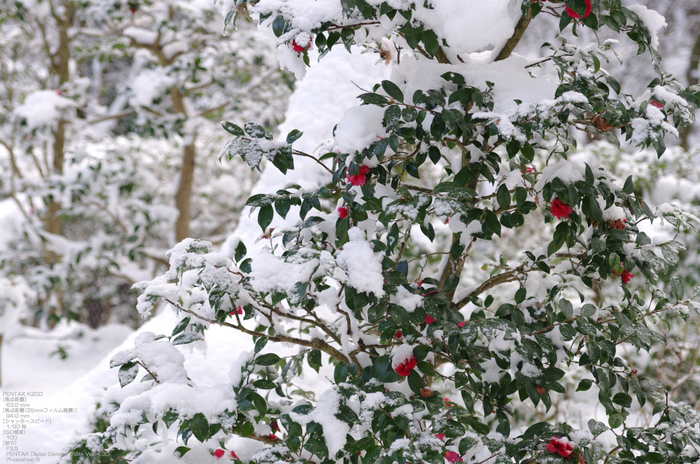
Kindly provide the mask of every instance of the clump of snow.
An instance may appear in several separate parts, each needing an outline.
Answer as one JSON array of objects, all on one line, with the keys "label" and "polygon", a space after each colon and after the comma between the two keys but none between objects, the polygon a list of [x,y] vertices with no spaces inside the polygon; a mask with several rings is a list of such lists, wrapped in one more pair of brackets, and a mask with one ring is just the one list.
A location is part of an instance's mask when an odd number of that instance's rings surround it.
[{"label": "clump of snow", "polygon": [[364,105],[352,108],[347,112],[338,125],[335,132],[335,140],[341,152],[346,153],[354,153],[365,149],[387,135],[382,125],[384,113],[384,109],[374,105]]},{"label": "clump of snow", "polygon": [[384,281],[382,270],[383,253],[375,253],[372,249],[371,245],[365,238],[365,232],[355,226],[348,231],[349,238],[349,242],[344,245],[342,250],[338,255],[336,259],[338,264],[346,273],[348,277],[347,284],[360,292],[365,292],[372,293],[379,298],[384,295],[383,283]]},{"label": "clump of snow", "polygon": [[613,221],[626,218],[625,210],[623,208],[616,205],[612,205],[611,207],[603,211],[603,219],[606,221]]},{"label": "clump of snow", "polygon": [[394,370],[409,360],[414,357],[413,350],[413,346],[408,344],[402,344],[395,349],[392,356],[392,367]]},{"label": "clump of snow", "polygon": [[254,356],[254,351],[244,351],[246,352],[241,352],[238,358],[232,365],[230,369],[228,374],[230,382],[234,386],[239,386],[241,382],[242,378],[242,374],[244,366],[252,360]]},{"label": "clump of snow", "polygon": [[341,404],[341,396],[339,392],[331,389],[324,392],[319,399],[316,408],[308,414],[303,415],[290,412],[291,419],[303,426],[313,421],[321,425],[323,429],[323,433],[330,456],[334,456],[346,445],[346,436],[350,429],[348,424],[335,417],[338,412]]},{"label": "clump of snow", "polygon": [[642,118],[633,118],[630,123],[633,130],[633,132],[631,140],[634,145],[641,145],[646,141],[649,136],[649,123],[646,119]]},{"label": "clump of snow", "polygon": [[67,98],[63,97],[53,90],[41,90],[30,93],[26,98],[23,104],[14,109],[13,113],[14,117],[18,120],[24,121],[30,131],[37,128],[46,126],[53,127],[58,123],[67,108],[75,106],[75,102]]},{"label": "clump of snow", "polygon": [[405,309],[410,313],[415,311],[415,309],[423,305],[423,297],[417,294],[412,293],[402,286],[398,286],[396,295],[392,295],[390,302],[401,306]]},{"label": "clump of snow", "polygon": [[175,85],[177,81],[174,77],[168,75],[166,70],[161,67],[156,69],[146,69],[139,74],[129,86],[131,93],[129,101],[132,106],[139,107],[149,106],[169,88]]},{"label": "clump of snow", "polygon": [[557,178],[565,184],[570,184],[585,178],[583,170],[581,166],[575,162],[567,160],[561,160],[553,165],[545,167],[542,171],[542,173],[534,189],[539,190],[543,189],[545,184]]},{"label": "clump of snow", "polygon": [[486,2],[482,0],[429,0],[425,2],[416,2],[414,18],[435,31],[438,36],[444,38],[452,49],[457,53],[463,54],[492,49],[498,52],[512,34],[516,24],[520,17],[519,4],[510,0],[490,0]]},{"label": "clump of snow", "polygon": [[639,4],[635,4],[627,7],[630,10],[635,13],[644,24],[644,25],[648,30],[651,37],[650,44],[652,48],[657,49],[659,45],[658,32],[660,29],[667,26],[665,18],[660,14],[654,10],[650,10],[646,6]]},{"label": "clump of snow", "polygon": [[160,383],[188,383],[187,373],[184,368],[184,356],[166,339],[156,341],[154,332],[144,332],[137,336],[135,342],[135,354],[142,363],[151,370],[156,378]]}]

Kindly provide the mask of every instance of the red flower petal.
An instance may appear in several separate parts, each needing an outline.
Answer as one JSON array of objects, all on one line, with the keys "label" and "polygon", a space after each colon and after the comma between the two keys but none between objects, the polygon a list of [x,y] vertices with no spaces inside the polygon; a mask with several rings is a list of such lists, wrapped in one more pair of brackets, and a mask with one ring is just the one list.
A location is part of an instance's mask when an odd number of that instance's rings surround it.
[{"label": "red flower petal", "polygon": [[236,455],[235,451],[231,450],[230,452],[232,457],[233,458],[237,460],[240,460],[240,458]]},{"label": "red flower petal", "polygon": [[416,358],[412,356],[412,357],[404,361],[398,366],[395,369],[396,372],[403,377],[408,377],[413,369],[417,366],[417,362]]},{"label": "red flower petal", "polygon": [[364,186],[366,182],[366,176],[370,171],[370,167],[361,164],[359,174],[355,175],[347,175],[348,180],[352,185],[359,186]]},{"label": "red flower petal", "polygon": [[445,458],[450,462],[452,463],[460,461],[464,461],[463,460],[457,452],[451,451],[447,451],[445,454]]},{"label": "red flower petal", "polygon": [[308,45],[304,46],[303,46],[297,43],[295,38],[292,43],[292,47],[294,51],[299,53],[303,52],[307,50],[311,47],[312,41],[312,39],[309,39]]},{"label": "red flower petal", "polygon": [[225,455],[225,451],[222,449],[218,449],[214,451],[214,455],[218,458],[220,458],[224,456]]},{"label": "red flower petal", "polygon": [[[573,18],[580,19],[581,17],[579,14],[567,6],[566,5],[565,10],[568,15]],[[586,0],[586,10],[584,14],[584,18],[588,17],[592,12],[592,5],[591,0]]]},{"label": "red flower petal", "polygon": [[402,330],[401,332],[400,330],[395,333],[395,337],[401,339],[403,336]]},{"label": "red flower petal", "polygon": [[436,320],[435,318],[428,314],[426,316],[425,322],[429,325],[435,322]]},{"label": "red flower petal", "polygon": [[628,272],[627,270],[623,270],[622,276],[621,277],[625,285],[629,283],[630,281],[634,276],[633,274]]},{"label": "red flower petal", "polygon": [[573,454],[574,448],[573,444],[566,438],[562,437],[553,437],[547,445],[546,447],[547,451],[554,454],[558,454],[565,458],[569,458]]},{"label": "red flower petal", "polygon": [[569,218],[569,214],[573,213],[573,209],[568,205],[564,203],[558,199],[554,199],[550,205],[550,213],[560,219],[564,218],[565,219]]},{"label": "red flower petal", "polygon": [[463,321],[459,323],[457,323],[457,325],[459,328],[463,328],[464,326],[468,321]]},{"label": "red flower petal", "polygon": [[342,219],[346,218],[348,215],[348,208],[346,207],[339,207],[338,209],[339,217]]},{"label": "red flower petal", "polygon": [[445,435],[446,434],[436,434],[435,436],[438,438],[442,441],[444,441]]}]

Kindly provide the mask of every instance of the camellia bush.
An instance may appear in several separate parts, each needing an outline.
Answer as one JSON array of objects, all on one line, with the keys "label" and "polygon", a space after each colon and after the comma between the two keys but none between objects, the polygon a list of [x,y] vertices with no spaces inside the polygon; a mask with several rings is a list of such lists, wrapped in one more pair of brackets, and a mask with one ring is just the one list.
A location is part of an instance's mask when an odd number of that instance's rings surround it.
[{"label": "camellia bush", "polygon": [[[322,62],[333,47],[346,47],[351,54],[374,50],[392,68],[391,77],[357,93],[361,104],[349,110],[335,128],[333,142],[310,154],[293,148],[302,133],[294,130],[281,142],[256,123],[222,125],[232,136],[221,157],[241,157],[253,168],[278,169],[291,183],[273,193],[258,193],[247,200],[269,245],[260,252],[235,237],[220,251],[200,239],[185,239],[169,252],[170,271],[151,281],[140,283],[139,311],[146,316],[164,302],[180,315],[170,335],[139,334],[134,346],[111,359],[121,381],[102,406],[104,428],[74,444],[68,458],[80,463],[97,452],[134,463],[244,461],[256,462],[445,463],[666,463],[697,462],[700,448],[700,416],[692,407],[671,397],[657,379],[638,371],[625,353],[645,353],[666,342],[657,325],[669,314],[687,317],[699,307],[681,279],[673,276],[684,246],[671,235],[654,236],[652,224],[696,234],[697,218],[668,203],[650,208],[630,177],[617,177],[605,164],[574,156],[580,134],[590,134],[633,149],[652,147],[662,157],[666,139],[693,122],[700,88],[685,88],[661,68],[656,32],[664,18],[640,5],[623,6],[619,0],[513,1],[241,0],[225,3],[226,22],[250,14],[275,36],[283,63],[299,75],[317,54]],[[251,345],[230,368],[228,383],[205,387],[189,380],[180,346],[200,342],[213,324],[251,337]],[[658,74],[642,95],[628,95],[605,67],[629,47],[646,54]],[[529,59],[513,53],[521,37],[545,14],[560,18],[542,57]],[[572,421],[559,406],[564,398],[586,404],[585,415]],[[582,47],[567,39],[587,28],[601,40]],[[294,384],[301,376],[317,390],[305,391]],[[298,178],[317,179],[315,188],[301,187]]]}]

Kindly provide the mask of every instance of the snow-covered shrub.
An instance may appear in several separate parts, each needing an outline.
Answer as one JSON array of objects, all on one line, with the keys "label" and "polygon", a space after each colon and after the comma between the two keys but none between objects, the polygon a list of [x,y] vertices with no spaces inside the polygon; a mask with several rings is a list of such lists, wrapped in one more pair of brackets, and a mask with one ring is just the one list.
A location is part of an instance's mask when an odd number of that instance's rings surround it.
[{"label": "snow-covered shrub", "polygon": [[[315,48],[322,62],[341,43],[353,54],[372,48],[392,67],[391,76],[360,92],[361,105],[348,110],[334,129],[334,140],[310,154],[294,148],[304,134],[293,130],[280,142],[256,123],[223,125],[232,135],[221,156],[240,156],[254,169],[266,158],[290,183],[248,198],[267,245],[262,251],[234,236],[218,251],[204,240],[186,239],[169,251],[170,271],[140,284],[139,311],[147,316],[163,301],[176,309],[181,319],[168,336],[142,332],[134,346],[111,359],[121,382],[105,396],[111,426],[73,445],[72,460],[79,461],[102,449],[133,462],[345,462],[596,463],[697,462],[700,443],[700,416],[692,407],[669,396],[655,376],[640,375],[628,353],[647,353],[666,342],[655,324],[666,314],[698,309],[682,280],[673,278],[684,245],[671,234],[645,227],[665,220],[680,232],[697,231],[697,218],[674,205],[651,208],[636,189],[633,176],[611,169],[601,157],[575,157],[574,129],[664,153],[664,137],[692,121],[699,89],[687,89],[661,70],[655,47],[657,17],[643,9],[622,7],[620,0],[492,1],[246,0],[225,3],[225,18],[250,13],[276,36],[282,63],[301,76]],[[579,47],[553,31],[548,45],[553,73],[512,52],[525,30],[537,27],[537,14],[558,15],[561,31],[604,28],[625,33],[640,52],[650,51],[659,75],[642,95],[627,95],[603,66],[617,43],[610,41]],[[201,344],[211,324],[251,336],[251,346],[227,369],[228,382],[201,385],[189,379],[180,345]],[[313,392],[296,386],[303,377]]]}]

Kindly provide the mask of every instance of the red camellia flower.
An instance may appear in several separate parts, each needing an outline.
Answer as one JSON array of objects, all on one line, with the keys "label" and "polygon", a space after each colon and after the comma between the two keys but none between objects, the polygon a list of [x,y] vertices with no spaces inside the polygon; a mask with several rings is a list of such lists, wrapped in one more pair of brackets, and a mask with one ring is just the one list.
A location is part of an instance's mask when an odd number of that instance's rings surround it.
[{"label": "red camellia flower", "polygon": [[445,454],[445,458],[450,462],[452,463],[460,461],[464,461],[463,460],[460,455],[456,452],[452,451],[447,451]]},{"label": "red camellia flower", "polygon": [[339,217],[342,219],[346,218],[348,215],[348,208],[346,207],[339,207],[338,209]]},{"label": "red camellia flower", "polygon": [[293,40],[292,45],[294,51],[300,53],[301,53],[309,49],[311,45],[312,41],[311,37],[308,42],[309,43],[304,46],[297,43],[296,39]]},{"label": "red camellia flower", "polygon": [[232,457],[233,458],[237,460],[240,460],[240,458],[236,455],[235,451],[231,450],[230,452]]},{"label": "red camellia flower", "polygon": [[217,449],[214,451],[214,455],[218,458],[220,458],[224,456],[225,455],[225,451],[222,449]]},{"label": "red camellia flower", "polygon": [[403,336],[402,330],[401,332],[400,330],[396,332],[395,335],[396,338],[401,339]]},{"label": "red camellia flower", "polygon": [[634,276],[632,273],[630,273],[625,269],[622,274],[621,276],[622,280],[625,285],[629,283],[630,281]]},{"label": "red camellia flower", "polygon": [[361,165],[359,174],[355,175],[346,175],[351,184],[357,186],[364,186],[366,182],[366,176],[370,170],[369,166]]},{"label": "red camellia flower", "polygon": [[444,441],[445,435],[446,434],[438,434],[434,435],[442,441]]},{"label": "red camellia flower", "polygon": [[[573,18],[580,19],[581,17],[579,14],[567,6],[566,5],[565,10],[568,15]],[[584,14],[584,18],[588,17],[592,12],[592,5],[591,0],[586,0],[586,10]]]},{"label": "red camellia flower", "polygon": [[426,316],[425,322],[429,325],[436,321],[436,319],[430,315],[428,313]]},{"label": "red camellia flower", "polygon": [[555,216],[560,219],[564,218],[568,219],[570,214],[573,213],[573,209],[568,205],[564,203],[559,199],[555,199],[551,202],[550,209],[551,214]]},{"label": "red camellia flower", "polygon": [[553,437],[546,447],[547,451],[554,454],[560,454],[563,458],[568,458],[572,456],[574,448],[572,443],[568,439],[564,437]]},{"label": "red camellia flower", "polygon": [[659,109],[663,109],[664,108],[664,104],[656,100],[652,100],[651,103],[651,105]]},{"label": "red camellia flower", "polygon": [[411,355],[411,357],[407,359],[395,368],[396,372],[403,377],[409,376],[411,372],[417,365],[417,361],[415,357]]}]

